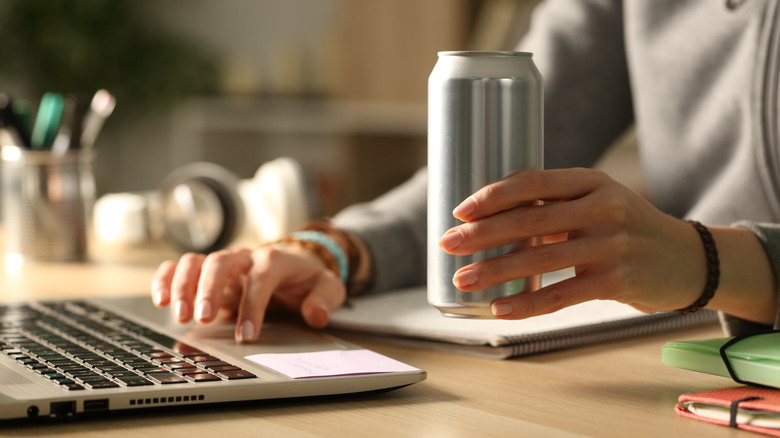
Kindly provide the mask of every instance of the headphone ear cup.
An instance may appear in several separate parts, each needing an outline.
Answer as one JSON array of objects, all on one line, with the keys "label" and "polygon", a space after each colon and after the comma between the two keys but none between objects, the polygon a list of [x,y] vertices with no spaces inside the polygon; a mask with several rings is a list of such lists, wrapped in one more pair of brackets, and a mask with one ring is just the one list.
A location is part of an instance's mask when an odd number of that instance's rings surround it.
[{"label": "headphone ear cup", "polygon": [[215,164],[204,162],[197,162],[186,165],[171,172],[160,185],[164,234],[167,239],[182,251],[205,253],[216,251],[229,245],[240,233],[244,226],[245,218],[245,208],[238,191],[238,179],[234,174]]},{"label": "headphone ear cup", "polygon": [[97,199],[94,205],[92,222],[95,236],[98,242],[113,245],[132,245],[146,242],[154,238],[149,219],[153,194],[145,193],[108,193]]},{"label": "headphone ear cup", "polygon": [[318,215],[321,209],[312,183],[298,161],[287,157],[281,157],[265,163],[259,167],[253,178],[249,181],[244,194],[245,203],[249,211],[249,217],[260,240],[264,242],[273,241],[283,237],[301,227],[309,220]]}]

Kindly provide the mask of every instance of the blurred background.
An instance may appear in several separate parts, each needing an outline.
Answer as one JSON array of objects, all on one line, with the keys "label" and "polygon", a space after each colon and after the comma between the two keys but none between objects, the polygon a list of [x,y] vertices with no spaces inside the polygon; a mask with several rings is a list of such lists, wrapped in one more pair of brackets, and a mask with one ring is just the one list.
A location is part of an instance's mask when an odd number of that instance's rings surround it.
[{"label": "blurred background", "polygon": [[124,0],[3,0],[0,5],[0,91],[36,102],[45,91],[88,94],[105,87],[117,97],[117,105],[96,143],[98,156],[95,168],[98,193],[153,190],[171,170],[193,161],[209,161],[228,168],[241,178],[250,178],[261,164],[280,156],[294,157],[328,189],[328,214],[350,203],[371,199],[407,178],[426,161],[426,81],[440,50],[509,50],[525,29],[536,0]]}]

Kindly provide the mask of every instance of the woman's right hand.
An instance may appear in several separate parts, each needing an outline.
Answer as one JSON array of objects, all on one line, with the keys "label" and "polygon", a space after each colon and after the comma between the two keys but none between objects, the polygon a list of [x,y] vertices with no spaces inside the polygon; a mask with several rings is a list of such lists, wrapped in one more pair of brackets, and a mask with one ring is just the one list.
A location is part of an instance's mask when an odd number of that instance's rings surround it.
[{"label": "woman's right hand", "polygon": [[225,249],[207,255],[191,253],[184,254],[178,261],[165,261],[158,268],[152,281],[152,300],[157,307],[171,306],[172,318],[179,323],[186,323],[193,319],[200,323],[208,323],[214,321],[218,314],[225,311],[236,317],[235,339],[241,343],[254,342],[258,337],[267,311],[272,301],[289,310],[300,313],[307,324],[315,328],[321,328],[327,325],[330,313],[341,306],[346,300],[346,289],[336,274],[327,268],[324,262],[309,250],[294,242],[264,246],[253,250],[243,249]]}]

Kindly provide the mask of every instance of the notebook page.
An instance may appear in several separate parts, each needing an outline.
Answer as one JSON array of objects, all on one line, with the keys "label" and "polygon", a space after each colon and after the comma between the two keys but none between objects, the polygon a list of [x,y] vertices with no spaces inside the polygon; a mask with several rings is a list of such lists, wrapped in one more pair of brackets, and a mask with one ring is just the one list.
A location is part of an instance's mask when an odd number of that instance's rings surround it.
[{"label": "notebook page", "polygon": [[[451,342],[467,345],[482,345],[501,346],[511,343],[510,338],[523,335],[537,334],[589,325],[640,317],[646,314],[627,305],[611,301],[591,301],[567,308],[551,314],[518,321],[450,318],[442,316],[440,312],[428,304],[425,288],[413,288],[404,290],[357,297],[351,300],[351,306],[342,308],[332,314],[330,326],[337,329],[345,329],[369,333],[406,336]],[[556,273],[544,280],[545,285],[563,278],[571,273]]]}]

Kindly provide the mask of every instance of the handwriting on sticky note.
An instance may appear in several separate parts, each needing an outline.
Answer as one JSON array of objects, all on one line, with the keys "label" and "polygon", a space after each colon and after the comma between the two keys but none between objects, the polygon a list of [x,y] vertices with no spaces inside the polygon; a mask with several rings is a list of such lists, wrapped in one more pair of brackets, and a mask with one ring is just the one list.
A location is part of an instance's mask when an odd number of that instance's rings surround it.
[{"label": "handwriting on sticky note", "polygon": [[338,350],[311,352],[274,354],[261,354],[246,356],[247,359],[274,370],[294,379],[382,373],[413,371],[419,371],[419,369],[369,350],[359,349],[355,350]]}]

